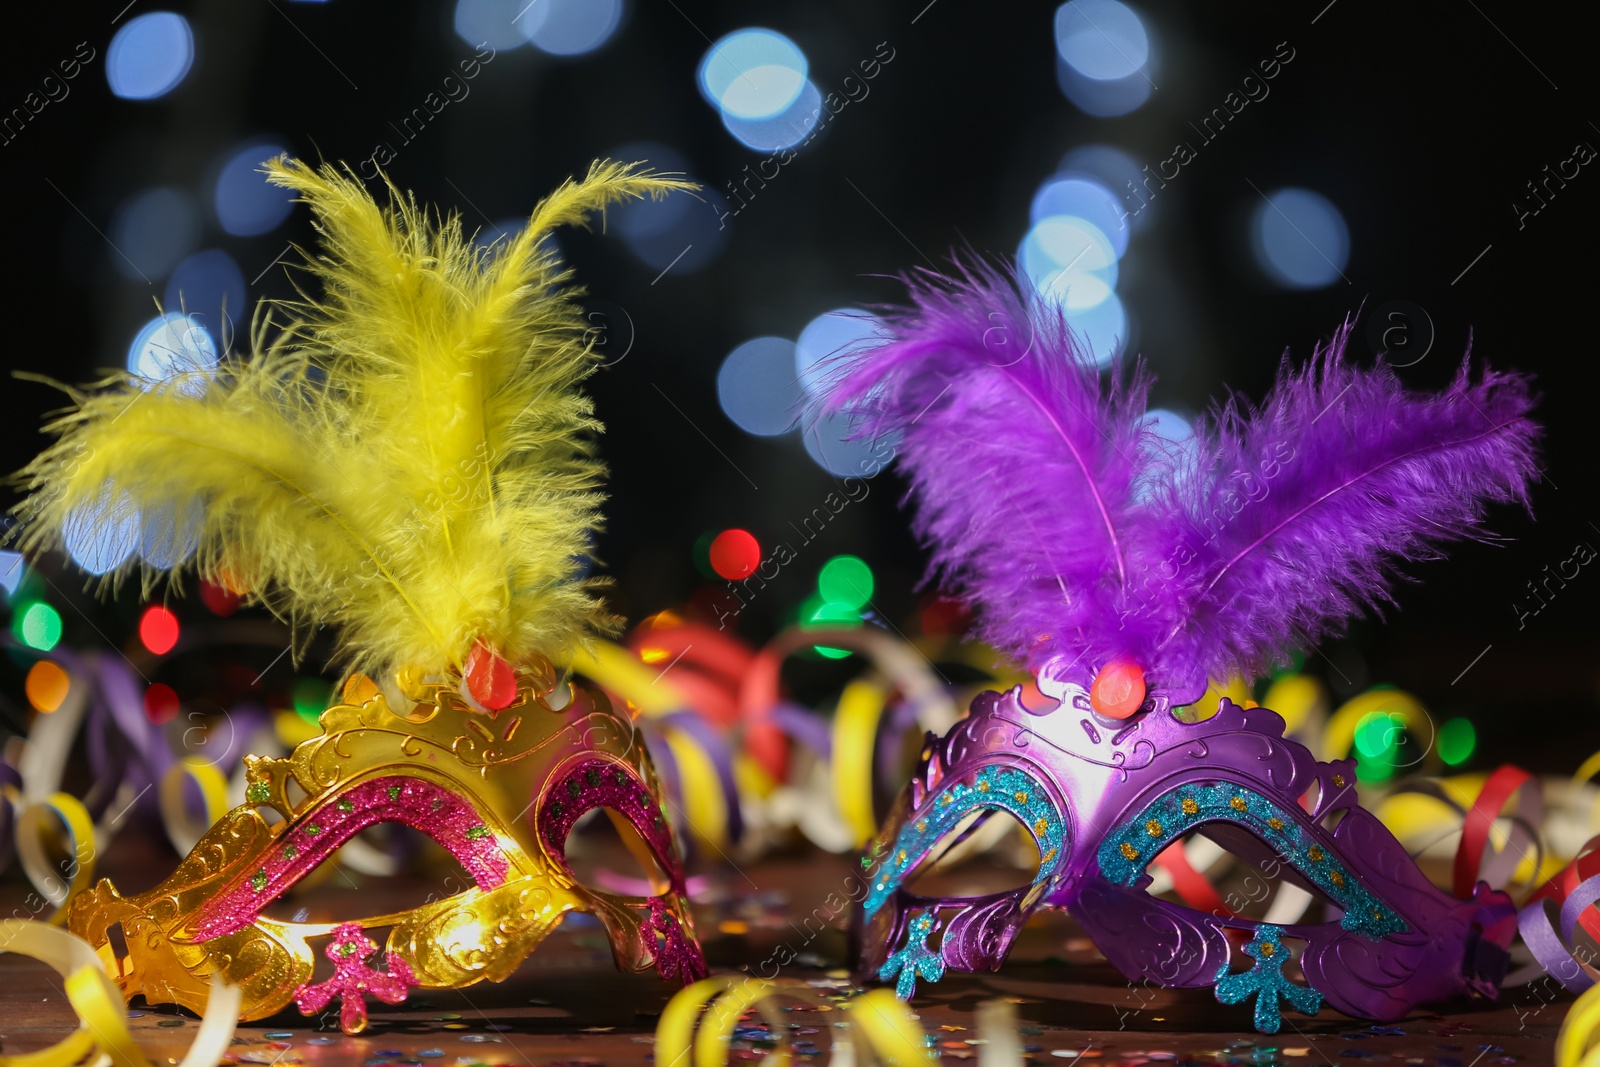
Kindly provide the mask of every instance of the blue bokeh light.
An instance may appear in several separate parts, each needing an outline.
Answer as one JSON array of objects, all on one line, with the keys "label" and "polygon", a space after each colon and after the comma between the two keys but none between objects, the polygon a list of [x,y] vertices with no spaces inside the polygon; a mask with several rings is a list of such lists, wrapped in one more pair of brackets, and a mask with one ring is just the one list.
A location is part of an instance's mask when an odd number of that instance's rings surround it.
[{"label": "blue bokeh light", "polygon": [[831,474],[840,477],[872,477],[893,458],[899,442],[899,434],[891,434],[879,439],[851,439],[856,429],[851,417],[843,413],[832,413],[808,422],[803,426],[801,435],[806,452],[819,467]]},{"label": "blue bokeh light", "polygon": [[1117,0],[1070,0],[1057,9],[1054,20],[1057,51],[1062,61],[1076,73],[1095,81],[1117,81],[1138,73],[1150,60],[1150,40],[1142,19],[1133,9]]},{"label": "blue bokeh light", "polygon": [[72,511],[63,524],[63,538],[67,552],[77,565],[90,574],[103,575],[113,570],[131,557],[138,545],[140,537],[140,514],[130,497],[108,480],[96,500]]},{"label": "blue bokeh light", "polygon": [[716,41],[706,52],[698,69],[698,80],[702,93],[713,106],[737,119],[757,120],[771,118],[787,111],[808,85],[808,61],[796,44],[786,36],[766,28],[749,28],[733,32]]},{"label": "blue bokeh light", "polygon": [[[1129,342],[1131,327],[1123,302],[1115,292],[1097,287],[1093,276],[1078,275],[1071,278],[1050,277],[1039,289],[1038,297],[1047,307],[1063,307],[1067,323],[1079,351],[1091,353],[1097,366],[1106,367]],[[1069,299],[1086,306],[1071,307]]]},{"label": "blue bokeh light", "polygon": [[477,47],[488,46],[498,52],[511,50],[527,44],[540,29],[548,14],[547,0],[457,0],[453,17],[453,26],[458,36],[468,44]]},{"label": "blue bokeh light", "polygon": [[9,550],[0,550],[0,587],[9,597],[14,594],[25,573],[24,559],[20,553]]},{"label": "blue bokeh light", "polygon": [[163,297],[164,306],[171,312],[186,315],[205,328],[211,337],[221,342],[223,349],[227,349],[237,334],[236,324],[246,320],[247,289],[242,272],[232,257],[222,249],[206,249],[187,257],[175,269],[167,283]]},{"label": "blue bokeh light", "polygon": [[795,343],[784,338],[768,336],[746,341],[730,352],[719,370],[717,381],[719,403],[727,417],[747,433],[759,436],[779,436],[794,427],[804,397],[795,370]]},{"label": "blue bokeh light", "polygon": [[[1073,216],[1048,216],[1029,229],[1018,249],[1018,261],[1024,273],[1042,288],[1059,275],[1083,275],[1093,278],[1106,292],[1117,283],[1118,263],[1115,245],[1097,226],[1085,219]],[[1088,303],[1078,303],[1070,306],[1086,308],[1099,300]]]},{"label": "blue bokeh light", "polygon": [[1154,87],[1148,75],[1143,71],[1115,81],[1098,81],[1084,76],[1057,58],[1057,83],[1064,96],[1087,115],[1103,118],[1116,117],[1130,113],[1148,101]]},{"label": "blue bokeh light", "polygon": [[1164,183],[1157,177],[1146,187],[1145,182],[1149,176],[1132,156],[1119,148],[1103,144],[1088,144],[1072,149],[1063,156],[1057,172],[1058,178],[1079,177],[1099,182],[1118,200],[1119,220],[1135,232],[1141,231],[1156,216],[1157,208],[1152,192],[1158,192]]},{"label": "blue bokeh light", "polygon": [[806,141],[821,119],[822,98],[820,92],[813,83],[807,79],[800,94],[789,107],[777,115],[763,119],[744,119],[735,117],[729,110],[722,113],[724,127],[737,139],[748,147],[757,151],[770,152],[792,147]]},{"label": "blue bokeh light", "polygon": [[1288,288],[1303,289],[1319,288],[1341,279],[1350,251],[1349,232],[1341,213],[1326,197],[1304,188],[1284,188],[1272,193],[1256,207],[1251,226],[1252,247],[1259,265],[1275,281]]},{"label": "blue bokeh light", "polygon": [[216,180],[214,206],[219,223],[226,232],[235,236],[256,236],[270,232],[287,219],[293,208],[293,194],[290,190],[270,184],[260,169],[266,161],[285,152],[281,145],[270,142],[250,144],[237,150],[224,163]]},{"label": "blue bokeh light", "polygon": [[1097,117],[1110,117],[1130,113],[1148,100],[1155,87],[1152,76],[1157,64],[1155,44],[1138,12],[1117,0],[1070,0],[1056,10],[1057,82],[1064,95],[1084,112]]},{"label": "blue bokeh light", "polygon": [[148,281],[165,276],[185,256],[194,250],[201,233],[199,212],[192,198],[182,191],[169,187],[155,187],[129,199],[118,208],[110,227],[110,240],[116,251],[111,258],[114,267],[128,280]]},{"label": "blue bokeh light", "polygon": [[824,313],[811,320],[803,329],[796,342],[794,368],[807,394],[815,393],[832,367],[822,363],[832,357],[838,357],[864,346],[876,337],[882,321],[869,313],[854,308],[837,308]]},{"label": "blue bokeh light", "polygon": [[549,54],[571,56],[589,53],[599,48],[609,40],[620,25],[624,12],[622,0],[538,0],[538,5],[546,8],[537,24],[525,23],[525,34],[535,47]]},{"label": "blue bokeh light", "polygon": [[180,507],[175,504],[167,504],[152,512],[145,513],[142,518],[138,550],[142,558],[152,566],[161,569],[171,569],[182,563],[197,549],[204,516],[203,505],[200,499],[191,497]]},{"label": "blue bokeh light", "polygon": [[128,351],[127,367],[134,375],[152,382],[158,382],[182,376],[179,392],[191,395],[203,394],[208,384],[209,374],[217,365],[217,346],[207,328],[194,317],[169,312],[150,320],[137,334]]},{"label": "blue bokeh light", "polygon": [[1070,216],[1089,222],[1109,241],[1118,259],[1126,252],[1131,233],[1124,217],[1125,209],[1113,193],[1102,183],[1091,178],[1075,175],[1061,175],[1048,180],[1036,193],[1030,207],[1030,221],[1035,225],[1052,216]]},{"label": "blue bokeh light", "polygon": [[120,98],[134,100],[147,100],[161,97],[178,86],[191,69],[195,55],[194,37],[188,22],[182,15],[173,12],[157,11],[139,15],[131,19],[116,32],[107,50],[106,75],[111,92]]},{"label": "blue bokeh light", "polygon": [[[678,224],[691,209],[701,206],[693,198],[686,195],[671,194],[660,199],[646,198],[626,201],[610,209],[608,223],[627,241],[641,240],[657,236],[668,231]],[[657,172],[687,174],[689,170],[687,159],[676,149],[655,141],[638,141],[620,145],[605,154],[607,158],[629,163],[638,162]]]},{"label": "blue bokeh light", "polygon": [[1146,413],[1147,422],[1146,427],[1158,437],[1165,441],[1178,444],[1194,438],[1195,432],[1191,419],[1171,409],[1155,408]]},{"label": "blue bokeh light", "polygon": [[[678,275],[695,273],[712,263],[724,248],[729,230],[723,217],[729,210],[726,199],[714,191],[673,191],[662,198],[629,201],[612,210],[610,220],[633,255],[652,270]],[[605,154],[612,159],[644,162],[653,170],[688,175],[688,160],[677,150],[657,142],[642,141],[624,144]]]}]

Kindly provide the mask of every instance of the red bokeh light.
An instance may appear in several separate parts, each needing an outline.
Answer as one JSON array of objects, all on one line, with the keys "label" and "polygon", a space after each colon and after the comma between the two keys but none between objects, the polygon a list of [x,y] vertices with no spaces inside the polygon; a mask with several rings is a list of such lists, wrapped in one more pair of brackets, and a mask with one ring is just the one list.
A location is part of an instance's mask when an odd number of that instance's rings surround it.
[{"label": "red bokeh light", "polygon": [[202,580],[200,591],[201,599],[214,614],[224,617],[230,616],[238,609],[240,596],[226,587]]},{"label": "red bokeh light", "polygon": [[152,605],[146,609],[140,619],[139,628],[140,639],[148,650],[155,655],[164,655],[177,645],[180,633],[180,625],[176,615],[161,605]]},{"label": "red bokeh light", "polygon": [[761,557],[760,545],[754,536],[747,531],[735,528],[723,531],[711,543],[709,553],[711,566],[718,575],[729,580],[741,580],[753,573],[759,564]]},{"label": "red bokeh light", "polygon": [[156,725],[163,725],[176,717],[181,706],[181,701],[173,688],[163,683],[153,683],[144,693],[144,710],[149,721]]}]

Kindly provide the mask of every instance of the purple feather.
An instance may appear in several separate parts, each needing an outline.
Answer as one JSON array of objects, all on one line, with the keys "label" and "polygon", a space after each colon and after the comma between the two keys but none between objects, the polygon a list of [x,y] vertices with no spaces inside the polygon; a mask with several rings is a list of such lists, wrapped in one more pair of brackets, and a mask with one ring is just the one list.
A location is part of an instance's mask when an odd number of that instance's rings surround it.
[{"label": "purple feather", "polygon": [[1210,679],[1258,675],[1301,647],[1338,630],[1350,615],[1388,601],[1393,563],[1436,556],[1438,542],[1474,535],[1488,502],[1526,501],[1538,436],[1527,379],[1488,371],[1474,382],[1465,361],[1453,386],[1443,394],[1408,392],[1389,367],[1356,368],[1343,359],[1350,322],[1298,372],[1285,360],[1276,386],[1258,410],[1236,397],[1197,427],[1196,440],[1180,448],[1156,436],[1144,414],[1150,377],[1138,366],[1126,383],[1116,370],[1103,378],[1069,329],[1062,312],[1005,271],[958,265],[954,278],[923,271],[909,278],[911,306],[887,312],[881,344],[835,360],[821,410],[853,412],[862,437],[899,437],[898,456],[917,502],[914,529],[932,549],[932,574],[980,608],[980,636],[1030,667],[1087,684],[1105,662],[1125,658],[1141,665],[1153,691],[1180,705],[1198,697]]},{"label": "purple feather", "polygon": [[1441,541],[1478,536],[1486,503],[1528,502],[1528,483],[1537,476],[1538,427],[1527,417],[1533,402],[1527,378],[1487,370],[1474,382],[1465,358],[1454,382],[1443,394],[1408,391],[1388,365],[1357,369],[1344,359],[1352,324],[1348,320],[1298,372],[1285,357],[1276,385],[1258,410],[1235,397],[1200,429],[1199,469],[1163,479],[1164,538],[1185,562],[1170,583],[1186,608],[1187,622],[1162,649],[1163,669],[1174,678],[1223,677],[1233,671],[1252,678],[1282,661],[1286,654],[1338,631],[1348,617],[1389,601],[1394,563],[1436,557]]},{"label": "purple feather", "polygon": [[1103,383],[1094,362],[1070,334],[1061,310],[1018,290],[1011,278],[987,266],[975,266],[948,281],[929,271],[910,276],[912,307],[886,313],[887,344],[836,361],[823,410],[853,409],[861,437],[899,435],[898,456],[918,503],[913,528],[933,549],[932,567],[957,594],[983,605],[979,623],[985,640],[1018,659],[1035,665],[1054,655],[1098,657],[1133,650],[1113,626],[1129,566],[1141,427],[1149,378],[1139,371],[1128,384]]}]

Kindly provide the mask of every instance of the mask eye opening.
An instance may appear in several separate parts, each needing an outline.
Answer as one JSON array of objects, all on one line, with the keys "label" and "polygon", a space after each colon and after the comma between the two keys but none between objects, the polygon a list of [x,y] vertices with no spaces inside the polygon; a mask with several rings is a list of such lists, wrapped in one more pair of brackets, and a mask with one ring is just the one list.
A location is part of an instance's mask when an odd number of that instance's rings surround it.
[{"label": "mask eye opening", "polygon": [[901,886],[916,896],[949,898],[952,894],[942,891],[953,886],[966,890],[955,896],[976,896],[1025,888],[1036,880],[1040,866],[1040,851],[1034,835],[1016,816],[1003,808],[989,807],[974,809],[942,836],[910,870]]},{"label": "mask eye opening", "polygon": [[583,885],[624,896],[655,897],[672,892],[672,879],[654,849],[626,814],[601,804],[580,816],[568,834],[563,847],[562,861],[569,874]]},{"label": "mask eye opening", "polygon": [[[1152,856],[1145,870],[1145,891],[1153,896],[1176,900],[1187,906],[1233,918],[1276,925],[1296,924],[1318,903],[1338,914],[1339,902],[1302,871],[1301,864],[1314,861],[1282,854],[1248,828],[1221,820],[1200,823]],[[1181,854],[1169,851],[1181,847]],[[1319,848],[1317,855],[1328,856]]]}]

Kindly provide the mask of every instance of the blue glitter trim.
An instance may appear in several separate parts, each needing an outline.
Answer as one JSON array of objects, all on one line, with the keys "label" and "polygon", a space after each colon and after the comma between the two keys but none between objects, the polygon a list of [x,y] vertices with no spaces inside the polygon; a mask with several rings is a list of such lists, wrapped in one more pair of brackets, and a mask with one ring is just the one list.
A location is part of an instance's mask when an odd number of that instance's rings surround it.
[{"label": "blue glitter trim", "polygon": [[1303,828],[1298,818],[1250,789],[1225,782],[1195,782],[1169,790],[1104,838],[1097,853],[1102,874],[1114,883],[1130,886],[1138,881],[1150,861],[1170,843],[1205,822],[1221,820],[1237,823],[1253,832],[1317,886],[1344,911],[1341,926],[1375,940],[1410,929],[1404,920],[1362,885],[1326,847]]},{"label": "blue glitter trim", "polygon": [[913,995],[918,977],[930,982],[936,982],[944,976],[946,965],[940,954],[928,948],[926,943],[935,926],[932,912],[924,912],[911,919],[907,931],[905,945],[890,956],[878,971],[878,978],[885,982],[897,974],[896,995],[902,1000],[909,1001]]},{"label": "blue glitter trim", "polygon": [[863,905],[866,918],[871,918],[933,846],[975,809],[998,809],[1007,811],[1020,820],[1036,838],[1042,860],[1032,886],[1036,887],[1047,881],[1065,855],[1065,824],[1040,781],[1017,768],[989,768],[979,771],[971,785],[956,781],[937,794],[936,800],[902,828]]},{"label": "blue glitter trim", "polygon": [[1280,998],[1287,1001],[1294,1010],[1305,1015],[1315,1015],[1322,1005],[1323,995],[1314,988],[1295,985],[1282,975],[1282,968],[1290,954],[1282,947],[1281,928],[1266,923],[1257,928],[1254,939],[1243,947],[1243,951],[1257,961],[1249,972],[1230,974],[1228,965],[1224,964],[1217,973],[1214,991],[1219,1003],[1237,1004],[1255,995],[1254,1024],[1261,1033],[1276,1033],[1281,1025]]}]

